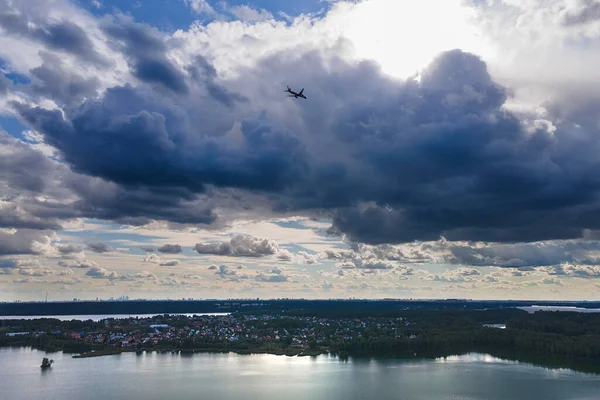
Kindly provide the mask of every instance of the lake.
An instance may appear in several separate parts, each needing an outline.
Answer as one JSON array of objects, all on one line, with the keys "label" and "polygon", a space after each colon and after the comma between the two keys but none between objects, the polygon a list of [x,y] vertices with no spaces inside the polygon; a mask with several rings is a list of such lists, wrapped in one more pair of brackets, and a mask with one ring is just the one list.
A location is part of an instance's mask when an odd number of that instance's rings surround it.
[{"label": "lake", "polygon": [[[385,360],[341,361],[332,356],[304,357],[290,357],[270,355],[244,355],[228,354],[126,353],[118,355],[92,358],[74,359],[70,355],[59,352],[49,354],[29,348],[1,348],[2,369],[0,376],[0,399],[5,400],[50,398],[63,400],[120,398],[127,399],[259,399],[263,400],[324,399],[481,400],[519,400],[552,399],[595,400],[600,399],[600,375],[586,374],[564,369],[551,369],[495,358],[488,355],[475,353],[431,360]],[[44,356],[54,359],[55,363],[50,369],[42,370],[39,366]]]},{"label": "lake", "polygon": [[571,306],[543,306],[533,305],[526,307],[516,307],[516,308],[524,310],[530,313],[541,311],[554,311],[571,312],[594,313],[599,313],[600,309],[596,308],[587,308]]}]

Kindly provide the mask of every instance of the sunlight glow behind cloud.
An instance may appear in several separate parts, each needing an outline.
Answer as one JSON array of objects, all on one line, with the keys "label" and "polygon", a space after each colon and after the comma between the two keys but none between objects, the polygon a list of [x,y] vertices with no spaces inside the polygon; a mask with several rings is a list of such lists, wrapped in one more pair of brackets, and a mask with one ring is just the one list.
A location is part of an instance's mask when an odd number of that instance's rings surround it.
[{"label": "sunlight glow behind cloud", "polygon": [[352,41],[359,58],[372,59],[380,63],[384,72],[399,78],[407,78],[428,65],[440,52],[457,48],[483,56],[489,54],[489,48],[477,27],[473,24],[472,19],[475,15],[474,9],[463,6],[462,0],[435,0],[413,1],[368,0],[354,5],[345,3],[339,5],[339,28],[343,35]]}]

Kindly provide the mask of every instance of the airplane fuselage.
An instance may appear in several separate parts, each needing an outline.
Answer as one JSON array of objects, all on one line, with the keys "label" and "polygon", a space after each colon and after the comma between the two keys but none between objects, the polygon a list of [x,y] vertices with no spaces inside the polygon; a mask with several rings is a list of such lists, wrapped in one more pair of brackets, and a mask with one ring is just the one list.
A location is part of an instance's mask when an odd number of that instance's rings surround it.
[{"label": "airplane fuselage", "polygon": [[302,91],[298,93],[294,91],[289,88],[285,91],[291,94],[292,96],[289,97],[302,98],[307,99],[303,92],[304,89],[300,90]]}]

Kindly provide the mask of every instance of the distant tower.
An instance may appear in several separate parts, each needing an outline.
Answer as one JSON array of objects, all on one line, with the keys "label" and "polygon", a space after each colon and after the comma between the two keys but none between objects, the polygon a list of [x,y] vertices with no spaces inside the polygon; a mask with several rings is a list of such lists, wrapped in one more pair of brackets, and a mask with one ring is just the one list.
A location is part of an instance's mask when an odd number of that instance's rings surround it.
[{"label": "distant tower", "polygon": [[48,296],[48,290],[46,291],[45,302],[47,302]]}]

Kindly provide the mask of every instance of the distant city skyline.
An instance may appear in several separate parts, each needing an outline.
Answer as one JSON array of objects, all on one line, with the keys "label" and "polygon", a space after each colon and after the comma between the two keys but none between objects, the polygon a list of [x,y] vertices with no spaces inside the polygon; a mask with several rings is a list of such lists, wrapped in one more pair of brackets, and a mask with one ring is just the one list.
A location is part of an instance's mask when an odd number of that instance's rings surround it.
[{"label": "distant city skyline", "polygon": [[[600,103],[600,19],[589,1],[446,0],[410,1],[385,0],[339,1],[86,0],[0,1],[0,301],[63,300],[119,297],[140,298],[440,298],[556,300],[600,300],[600,117],[597,111]],[[306,99],[287,98],[286,87],[305,93]]]}]

